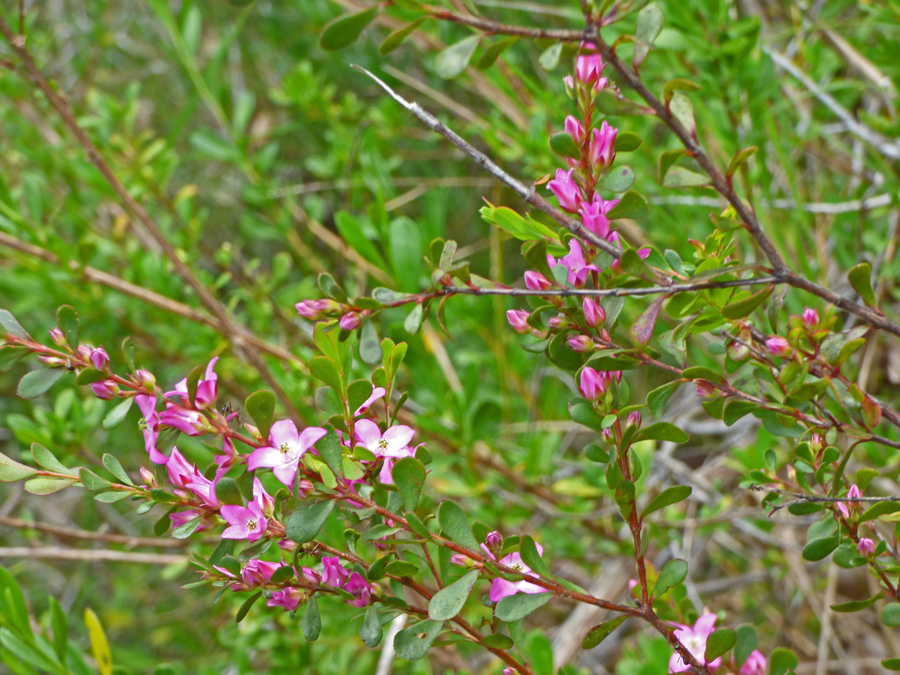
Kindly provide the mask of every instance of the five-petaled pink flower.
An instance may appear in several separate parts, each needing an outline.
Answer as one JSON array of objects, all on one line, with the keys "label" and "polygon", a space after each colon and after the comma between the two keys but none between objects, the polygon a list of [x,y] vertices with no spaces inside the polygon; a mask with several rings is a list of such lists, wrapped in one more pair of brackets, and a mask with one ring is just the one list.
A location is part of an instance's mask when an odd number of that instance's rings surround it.
[{"label": "five-petaled pink flower", "polygon": [[569,253],[558,261],[548,254],[547,257],[548,265],[552,268],[559,264],[563,266],[567,271],[567,283],[577,287],[584,286],[585,282],[592,271],[599,272],[599,268],[592,264],[587,264],[585,260],[579,240],[573,237],[569,242]]},{"label": "five-petaled pink flower", "polygon": [[321,584],[334,587],[341,587],[348,578],[350,574],[340,563],[340,559],[336,556],[322,557],[323,571],[321,579]]},{"label": "five-petaled pink flower", "polygon": [[[673,623],[678,627],[674,632],[675,636],[695,659],[713,669],[717,668],[721,663],[721,656],[708,663],[705,662],[705,654],[707,642],[717,620],[717,616],[712,613],[705,613],[697,619],[693,627],[681,624]],[[691,668],[677,652],[671,656],[669,663],[669,674],[691,672]]]},{"label": "five-petaled pink flower", "polygon": [[351,605],[360,608],[368,605],[371,597],[371,591],[369,583],[357,572],[353,572],[344,584],[342,589],[353,595],[355,599],[347,602]]},{"label": "five-petaled pink flower", "polygon": [[258,478],[254,478],[253,488],[254,500],[245,507],[238,505],[226,505],[221,507],[220,514],[230,525],[222,534],[222,539],[246,539],[253,542],[261,538],[268,528],[268,518],[274,512],[274,500],[265,490]]},{"label": "five-petaled pink flower", "polygon": [[385,459],[378,479],[383,483],[388,484],[392,483],[391,469],[396,460],[403,457],[413,457],[416,451],[408,445],[415,433],[413,429],[405,425],[393,425],[382,434],[380,429],[376,423],[364,418],[355,424],[356,445],[360,445],[373,453],[376,457]]},{"label": "five-petaled pink flower", "polygon": [[[548,592],[549,590],[525,580],[517,581],[508,581],[498,576],[493,580],[489,594],[490,602],[496,602],[505,597],[520,593],[535,594]],[[499,564],[512,568],[526,576],[537,578],[532,572],[531,568],[522,561],[521,556],[517,551],[500,559]],[[538,554],[542,556],[543,547],[536,543]]]},{"label": "five-petaled pink flower", "polygon": [[285,485],[290,487],[298,470],[300,460],[305,453],[319,440],[327,434],[326,430],[318,427],[307,427],[300,433],[293,422],[289,420],[281,420],[273,424],[270,431],[269,440],[270,445],[256,449],[248,458],[247,467],[251,471],[261,467],[271,467],[275,476]]}]

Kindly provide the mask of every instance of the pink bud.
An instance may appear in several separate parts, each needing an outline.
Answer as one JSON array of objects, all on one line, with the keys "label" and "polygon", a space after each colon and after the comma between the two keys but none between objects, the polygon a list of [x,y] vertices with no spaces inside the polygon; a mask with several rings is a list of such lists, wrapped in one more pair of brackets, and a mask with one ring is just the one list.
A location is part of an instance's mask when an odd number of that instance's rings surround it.
[{"label": "pink bud", "polygon": [[59,328],[55,327],[49,330],[49,334],[53,342],[59,346],[64,347],[68,345],[67,339],[62,331]]},{"label": "pink bud", "polygon": [[589,153],[589,158],[590,162],[601,170],[605,170],[613,163],[615,156],[615,140],[617,133],[617,129],[611,126],[604,120],[599,130],[595,128],[592,132]]},{"label": "pink bud", "polygon": [[871,538],[862,537],[859,540],[857,547],[858,552],[862,555],[866,556],[874,553],[876,548],[875,543]]},{"label": "pink bud", "polygon": [[[601,56],[596,53],[588,53],[577,57],[575,68],[575,77],[581,83],[590,86],[600,83],[602,73],[604,66]],[[582,43],[582,48],[591,51],[595,50],[595,45],[588,42]]]},{"label": "pink bud", "polygon": [[802,320],[807,329],[811,330],[817,326],[820,319],[817,311],[812,308],[806,307],[802,314]]},{"label": "pink bud", "polygon": [[66,365],[68,362],[68,360],[64,358],[53,356],[42,355],[38,357],[38,361],[43,364],[52,367],[58,367]]},{"label": "pink bud", "polygon": [[99,370],[103,370],[109,362],[109,357],[104,348],[102,347],[95,348],[90,351],[89,357],[91,362],[95,369]]},{"label": "pink bud", "polygon": [[322,315],[320,301],[314,300],[306,300],[295,304],[295,308],[301,317],[311,320],[318,320]]},{"label": "pink bud", "polygon": [[155,376],[144,368],[140,368],[134,373],[139,384],[145,388],[150,389],[155,389],[156,383]]},{"label": "pink bud", "polygon": [[599,372],[590,367],[584,367],[581,372],[579,390],[586,400],[597,401],[602,397],[606,390],[606,380]]},{"label": "pink bud", "polygon": [[89,359],[92,349],[93,348],[83,342],[77,346],[76,351],[79,356],[85,359]]},{"label": "pink bud", "polygon": [[603,324],[606,319],[606,313],[602,306],[590,297],[584,297],[582,305],[585,320],[588,326],[595,327]]},{"label": "pink bud", "polygon": [[592,339],[585,335],[577,335],[568,339],[567,343],[573,351],[581,353],[591,351],[596,347]]},{"label": "pink bud", "polygon": [[809,444],[810,448],[813,453],[817,454],[823,449],[824,445],[824,440],[821,435],[816,433],[812,433],[810,437]]},{"label": "pink bud", "polygon": [[552,284],[545,276],[538,272],[530,271],[526,271],[524,275],[525,286],[530,290],[547,290],[551,288]]},{"label": "pink bud", "polygon": [[353,311],[351,311],[344,314],[339,321],[339,327],[344,330],[353,330],[359,327],[362,323],[362,318],[360,314]]},{"label": "pink bud", "polygon": [[792,348],[785,338],[778,336],[773,336],[765,341],[766,347],[770,353],[776,356],[783,357],[787,356],[792,352]]},{"label": "pink bud", "polygon": [[497,531],[490,531],[486,536],[485,540],[485,544],[491,549],[497,550],[502,547],[503,539],[502,535]]},{"label": "pink bud", "polygon": [[640,427],[642,422],[642,417],[639,411],[632,411],[628,416],[626,422],[626,426],[635,426]]},{"label": "pink bud", "polygon": [[583,125],[574,116],[570,115],[566,117],[564,125],[565,132],[570,135],[578,146],[581,146],[584,139],[585,133]]},{"label": "pink bud", "polygon": [[527,324],[527,321],[529,314],[523,310],[509,310],[507,313],[507,318],[509,323],[516,332],[522,334],[529,334],[532,332],[532,328]]},{"label": "pink bud", "polygon": [[99,382],[91,383],[89,386],[97,397],[102,400],[110,400],[116,397],[119,392],[119,387],[112,379],[107,379]]},{"label": "pink bud", "polygon": [[562,330],[571,326],[567,318],[558,316],[557,317],[553,317],[548,321],[548,325],[551,329],[556,330]]},{"label": "pink bud", "polygon": [[139,470],[140,475],[146,487],[154,488],[158,486],[157,482],[153,473],[147,468],[142,466]]},{"label": "pink bud", "polygon": [[768,671],[768,665],[766,657],[759,650],[753,650],[744,662],[739,672],[739,675],[765,675]]},{"label": "pink bud", "polygon": [[716,390],[712,383],[706,380],[695,380],[696,390],[697,397],[708,398],[715,394]]}]

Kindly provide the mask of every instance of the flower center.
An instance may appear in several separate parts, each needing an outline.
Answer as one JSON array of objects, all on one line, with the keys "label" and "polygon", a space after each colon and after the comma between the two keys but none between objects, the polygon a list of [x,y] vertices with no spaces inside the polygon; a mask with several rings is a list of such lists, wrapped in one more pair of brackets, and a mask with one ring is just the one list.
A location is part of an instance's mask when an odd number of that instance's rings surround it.
[{"label": "flower center", "polygon": [[286,455],[290,452],[290,448],[289,443],[285,442],[280,445],[279,445],[278,449],[282,454]]},{"label": "flower center", "polygon": [[378,446],[379,450],[386,450],[388,447],[388,442],[384,439],[383,438],[378,441]]},{"label": "flower center", "polygon": [[257,527],[257,522],[254,520],[250,520],[252,521],[248,521],[246,526],[248,530],[255,530]]}]

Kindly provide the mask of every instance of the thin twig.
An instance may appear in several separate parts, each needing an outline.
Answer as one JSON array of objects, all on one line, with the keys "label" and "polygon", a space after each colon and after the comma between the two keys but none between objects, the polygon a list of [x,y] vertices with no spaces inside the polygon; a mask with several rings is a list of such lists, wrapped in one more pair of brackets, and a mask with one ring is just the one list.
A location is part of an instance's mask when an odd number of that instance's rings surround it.
[{"label": "thin twig", "polygon": [[44,532],[61,538],[103,542],[111,544],[118,544],[130,547],[184,548],[192,543],[192,541],[167,538],[163,539],[147,538],[67,528],[44,523],[28,521],[0,515],[0,525],[22,530],[30,530]]},{"label": "thin twig", "polygon": [[180,564],[189,560],[189,556],[184,555],[131,552],[102,549],[73,549],[50,547],[31,548],[27,547],[5,547],[0,549],[0,559],[9,558],[46,559],[66,560],[96,562],[111,562],[137,564],[162,565]]}]

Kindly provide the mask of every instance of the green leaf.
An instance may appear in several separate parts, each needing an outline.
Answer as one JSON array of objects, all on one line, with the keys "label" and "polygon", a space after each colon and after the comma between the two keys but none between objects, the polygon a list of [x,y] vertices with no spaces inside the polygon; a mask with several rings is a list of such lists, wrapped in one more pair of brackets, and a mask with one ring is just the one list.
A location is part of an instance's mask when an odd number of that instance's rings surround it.
[{"label": "green leaf", "polygon": [[203,516],[198,516],[184,523],[173,530],[172,535],[175,539],[187,539],[192,535],[203,522]]},{"label": "green leaf", "polygon": [[669,110],[672,114],[691,135],[696,137],[696,125],[691,100],[679,91],[674,93],[671,99],[668,103]]},{"label": "green leaf", "polygon": [[668,561],[660,572],[651,595],[653,599],[658,599],[670,589],[683,582],[687,575],[688,569],[687,564],[684,560],[678,559],[673,559]]},{"label": "green leaf", "polygon": [[122,347],[123,357],[130,372],[135,372],[136,369],[135,364],[135,353],[133,340],[130,336],[123,339]]},{"label": "green leaf", "polygon": [[629,116],[651,114],[653,113],[652,109],[644,106],[625,98],[619,94],[609,89],[601,89],[595,97],[595,103],[597,111],[605,115],[614,116],[622,115]]},{"label": "green leaf", "polygon": [[321,628],[321,620],[316,597],[312,595],[306,604],[306,611],[301,622],[301,629],[307,642],[315,642],[319,636]]},{"label": "green leaf", "polygon": [[413,335],[417,334],[421,328],[424,318],[424,308],[422,304],[416,303],[404,321],[404,329],[409,333]]},{"label": "green leaf", "polygon": [[413,577],[419,570],[418,566],[414,563],[404,560],[395,560],[388,563],[385,568],[385,573],[400,577]]},{"label": "green leaf", "polygon": [[881,617],[883,623],[887,626],[892,627],[896,627],[900,626],[900,603],[893,602],[886,605],[882,608]]},{"label": "green leaf", "polygon": [[625,152],[631,152],[638,149],[642,143],[642,138],[636,133],[628,131],[620,131],[616,136],[614,147],[616,153]]},{"label": "green leaf", "polygon": [[849,613],[859,611],[868,608],[884,596],[884,593],[880,592],[875,595],[865,600],[853,601],[830,606],[833,611],[841,613]]},{"label": "green leaf", "polygon": [[887,670],[894,671],[900,670],[900,658],[890,658],[881,661],[881,665]]},{"label": "green leaf", "polygon": [[774,289],[774,286],[767,286],[762,290],[736,301],[729,303],[721,310],[724,317],[732,320],[742,318],[747,316],[768,299]]},{"label": "green leaf", "polygon": [[102,463],[107,470],[118,480],[127,485],[133,486],[134,484],[126,472],[117,458],[110,454],[107,453],[102,456]]},{"label": "green leaf", "polygon": [[421,17],[401,28],[394,31],[388,35],[379,47],[379,54],[383,56],[398,48],[406,38],[414,32],[416,28],[424,22],[428,17]]},{"label": "green leaf", "polygon": [[402,498],[405,510],[412,511],[416,509],[426,475],[424,464],[414,457],[405,457],[400,459],[394,464],[391,474]]},{"label": "green leaf", "polygon": [[286,524],[286,534],[289,539],[297,543],[305,543],[313,540],[321,529],[325,521],[335,506],[335,501],[330,499],[311,504],[304,504],[297,508],[289,517]]},{"label": "green leaf", "polygon": [[132,493],[125,491],[107,491],[94,494],[94,500],[103,503],[114,503],[128,498]]},{"label": "green leaf", "polygon": [[533,538],[528,535],[524,535],[520,541],[519,551],[523,562],[537,574],[543,576],[551,576],[550,571],[538,550]]},{"label": "green leaf", "polygon": [[645,6],[638,12],[635,36],[637,40],[635,44],[633,55],[633,65],[635,70],[639,69],[642,63],[648,54],[653,43],[661,32],[664,21],[663,13],[655,3]]},{"label": "green leaf", "polygon": [[268,439],[269,433],[274,417],[276,398],[272,392],[264,390],[259,390],[248,396],[244,404],[245,409],[259,431],[263,439]]},{"label": "green leaf", "polygon": [[310,372],[316,377],[324,382],[338,393],[343,395],[343,385],[341,375],[337,364],[330,358],[323,356],[317,356],[312,359],[309,364]]},{"label": "green leaf", "polygon": [[378,6],[353,14],[340,16],[328,22],[319,37],[319,46],[326,50],[338,50],[348,46],[357,40],[361,33],[375,17],[378,12]]},{"label": "green leaf", "polygon": [[111,653],[108,642],[101,624],[100,620],[92,609],[86,608],[84,614],[85,623],[88,629],[88,633],[93,657],[97,664],[97,668],[99,675],[112,675],[113,667]]},{"label": "green leaf", "polygon": [[382,638],[382,629],[377,610],[374,604],[368,605],[364,619],[360,628],[359,635],[362,641],[367,647],[372,648],[376,647],[380,642]]},{"label": "green leaf", "polygon": [[678,90],[697,91],[701,91],[701,86],[695,82],[682,78],[676,78],[666,83],[663,90],[663,96],[664,102],[668,105],[672,98],[674,92]]},{"label": "green leaf", "polygon": [[372,321],[368,320],[363,322],[359,340],[359,355],[362,361],[369,365],[374,365],[380,363],[382,356],[380,342]]},{"label": "green leaf", "polygon": [[758,645],[758,637],[756,629],[751,625],[747,624],[743,624],[736,629],[736,635],[737,639],[734,654],[736,664],[743,664],[746,660],[752,651],[756,649]]},{"label": "green leaf", "polygon": [[326,435],[316,443],[316,449],[320,456],[331,471],[337,476],[344,478],[343,459],[342,453],[343,448],[336,430],[330,425],[325,425]]},{"label": "green leaf", "polygon": [[57,309],[57,320],[58,326],[65,336],[68,343],[72,348],[78,347],[79,341],[79,329],[77,313],[74,308],[68,305],[63,305]]},{"label": "green leaf", "polygon": [[632,186],[635,177],[633,169],[628,166],[616,166],[605,176],[597,183],[596,189],[618,193],[624,192]]},{"label": "green leaf", "polygon": [[658,422],[642,429],[636,436],[636,440],[654,440],[671,441],[677,443],[684,443],[688,441],[691,436],[671,423],[665,422]]},{"label": "green leaf", "polygon": [[443,622],[439,621],[425,620],[399,631],[394,638],[394,648],[396,655],[403,659],[412,661],[423,658],[440,632]]},{"label": "green leaf", "polygon": [[700,174],[682,167],[675,166],[669,169],[662,184],[663,187],[671,188],[694,187],[700,187],[709,185],[710,181],[707,175]]},{"label": "green leaf", "polygon": [[848,274],[848,279],[851,285],[866,305],[875,306],[876,303],[871,284],[871,267],[869,263],[864,262],[857,265],[850,270]]},{"label": "green leaf", "polygon": [[410,291],[418,291],[419,281],[423,259],[423,250],[420,229],[411,219],[404,217],[393,219],[390,225],[390,241],[389,252],[391,264],[395,277],[401,290]]},{"label": "green leaf", "polygon": [[102,427],[107,430],[115,429],[125,419],[134,401],[134,397],[129,397],[111,408],[105,416],[102,422]]},{"label": "green leaf", "polygon": [[9,311],[0,308],[0,328],[6,334],[17,337],[23,340],[30,340],[30,339],[27,333]]},{"label": "green leaf", "polygon": [[818,561],[823,559],[830,555],[838,546],[840,539],[836,536],[827,536],[809,541],[802,551],[802,557],[809,561]]},{"label": "green leaf", "polygon": [[241,623],[251,608],[262,595],[262,591],[258,591],[245,600],[244,602],[238,610],[235,619],[235,623]]},{"label": "green leaf", "polygon": [[681,501],[688,498],[692,492],[691,486],[678,485],[667,488],[653,499],[644,509],[641,515],[642,519],[654,512]]},{"label": "green leaf", "polygon": [[0,452],[0,482],[16,482],[37,474],[38,470],[15,461]]},{"label": "green leaf", "polygon": [[53,645],[54,651],[60,663],[65,665],[68,641],[68,630],[67,619],[64,612],[54,597],[49,596],[50,622],[53,634]]},{"label": "green leaf", "polygon": [[736,400],[730,400],[725,404],[724,409],[723,420],[727,426],[731,426],[740,419],[758,408],[758,404],[748,401],[738,399]]},{"label": "green leaf", "polygon": [[460,612],[480,574],[479,570],[473,570],[439,591],[433,596],[428,605],[428,613],[430,619],[438,621],[450,620]]},{"label": "green leaf", "polygon": [[676,380],[663,385],[649,392],[647,396],[647,403],[649,411],[654,418],[658,419],[662,416],[666,404],[668,400],[674,392],[682,383]]},{"label": "green leaf", "polygon": [[769,660],[769,675],[784,675],[798,666],[799,662],[797,655],[792,650],[785,648],[776,648],[771,654]]},{"label": "green leaf", "polygon": [[76,385],[87,385],[107,379],[107,375],[103,372],[92,368],[88,368],[81,371],[76,377]]},{"label": "green leaf", "polygon": [[627,616],[620,616],[604,622],[592,628],[584,637],[581,644],[582,649],[588,650],[597,646],[604,640],[620,625],[629,617]]},{"label": "green leaf", "polygon": [[33,443],[31,447],[31,453],[36,463],[41,467],[49,471],[66,474],[71,474],[70,469],[64,465],[57,459],[53,453],[38,443]]},{"label": "green leaf", "polygon": [[510,649],[515,645],[514,641],[507,635],[500,633],[495,633],[484,636],[481,642],[485,647],[495,649]]},{"label": "green leaf", "polygon": [[449,501],[443,501],[438,508],[438,522],[445,533],[453,541],[474,551],[480,551],[479,543],[473,535],[464,512],[455,502]]},{"label": "green leaf", "polygon": [[484,70],[491,67],[505,50],[519,39],[518,36],[510,36],[499,40],[488,47],[483,53],[476,65],[477,69]]},{"label": "green leaf", "polygon": [[435,70],[439,77],[446,79],[454,78],[463,72],[469,63],[481,39],[481,34],[476,34],[467,37],[445,48],[437,57],[435,61]]},{"label": "green leaf", "polygon": [[758,146],[752,146],[738,152],[733,158],[727,167],[726,176],[729,178],[737,172],[743,164],[751,158],[758,150]]},{"label": "green leaf", "polygon": [[54,369],[44,369],[28,372],[20,381],[18,386],[17,393],[20,397],[27,399],[33,399],[39,397],[48,390],[65,374],[66,370],[61,368]]},{"label": "green leaf", "polygon": [[502,621],[511,622],[517,621],[524,618],[548,602],[553,595],[548,592],[546,593],[528,594],[520,593],[502,598],[497,604],[495,609],[495,613],[498,619]]},{"label": "green leaf", "polygon": [[722,628],[715,631],[709,635],[707,642],[705,653],[705,662],[708,663],[721,656],[733,647],[737,640],[737,636],[734,630],[729,628]]},{"label": "green leaf", "polygon": [[553,151],[558,154],[567,157],[578,158],[581,154],[581,150],[574,140],[571,135],[565,132],[560,132],[553,134],[550,138],[550,146]]},{"label": "green leaf", "polygon": [[0,372],[6,372],[16,363],[26,356],[29,352],[22,348],[15,348],[9,345],[4,345],[0,344]]},{"label": "green leaf", "polygon": [[563,46],[563,42],[557,42],[542,52],[538,60],[544,70],[551,71],[555,69],[559,62]]},{"label": "green leaf", "polygon": [[81,468],[79,472],[80,481],[85,488],[91,491],[101,491],[106,490],[112,487],[112,483],[85,468]]},{"label": "green leaf", "polygon": [[649,205],[646,199],[638,192],[630,189],[619,198],[619,203],[606,214],[609,220],[624,219],[622,218],[636,219],[644,217],[649,213]]}]

